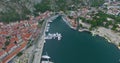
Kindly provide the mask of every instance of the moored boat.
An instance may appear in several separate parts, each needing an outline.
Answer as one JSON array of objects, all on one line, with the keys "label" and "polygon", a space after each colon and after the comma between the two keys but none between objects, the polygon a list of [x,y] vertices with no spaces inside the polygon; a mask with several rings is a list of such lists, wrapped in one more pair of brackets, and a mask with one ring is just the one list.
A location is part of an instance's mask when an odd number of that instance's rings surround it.
[{"label": "moored boat", "polygon": [[52,58],[49,56],[48,56],[47,52],[44,56],[43,54],[41,58],[41,63],[55,63],[49,60]]}]

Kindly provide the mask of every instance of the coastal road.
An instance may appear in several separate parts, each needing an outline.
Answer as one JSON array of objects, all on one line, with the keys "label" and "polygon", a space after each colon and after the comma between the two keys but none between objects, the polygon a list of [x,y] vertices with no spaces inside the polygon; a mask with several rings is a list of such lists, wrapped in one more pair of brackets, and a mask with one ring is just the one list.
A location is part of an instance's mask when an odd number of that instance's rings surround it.
[{"label": "coastal road", "polygon": [[43,37],[39,39],[39,42],[37,48],[35,50],[34,58],[33,63],[40,63],[41,59],[40,61],[42,53],[44,45],[44,36],[41,36]]},{"label": "coastal road", "polygon": [[[41,59],[41,57],[43,50],[45,39],[44,40],[45,34],[45,32],[46,26],[48,22],[48,19],[50,18],[46,18],[45,21],[42,26],[39,37],[37,41],[34,45],[33,53],[33,57],[31,59],[30,63],[40,63]],[[32,60],[33,60],[33,61],[32,62]]]},{"label": "coastal road", "polygon": [[46,18],[43,24],[40,32],[39,37],[36,41],[34,45],[33,44],[34,48],[32,53],[32,57],[29,62],[30,63],[40,63],[42,54],[45,41],[44,36],[45,38],[45,33],[46,27],[48,23],[49,19],[52,20],[53,20],[59,15],[54,15],[56,16],[51,16],[53,17],[49,16],[50,17]]}]

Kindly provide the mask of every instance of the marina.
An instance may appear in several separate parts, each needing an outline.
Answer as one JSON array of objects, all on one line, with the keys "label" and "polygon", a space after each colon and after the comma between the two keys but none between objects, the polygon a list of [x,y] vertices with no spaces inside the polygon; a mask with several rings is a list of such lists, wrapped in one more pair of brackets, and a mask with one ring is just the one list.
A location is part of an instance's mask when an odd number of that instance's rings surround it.
[{"label": "marina", "polygon": [[48,19],[47,22],[45,30],[45,32],[49,32],[50,27],[50,23],[54,22],[50,19]]},{"label": "marina", "polygon": [[62,17],[59,17],[56,19],[50,24],[50,28],[49,32],[47,32],[45,36],[47,37],[47,36],[52,34],[52,35],[57,33],[58,32],[63,36],[61,37],[65,37],[60,41],[55,40],[56,38],[54,39],[53,37],[49,39],[46,39],[46,43],[45,44],[43,53],[44,52],[48,51],[50,58],[51,56],[51,61],[52,59],[54,63],[119,63],[120,56],[120,52],[118,48],[114,45],[108,42],[107,41],[107,40],[97,35],[96,36],[92,36],[92,34],[87,32],[80,32],[72,29],[67,25],[66,24],[61,18]]},{"label": "marina", "polygon": [[62,36],[61,33],[55,32],[57,33],[47,33],[49,34],[45,36],[45,39],[54,39],[61,40]]},{"label": "marina", "polygon": [[[50,23],[47,23],[46,25],[45,32],[49,32],[50,27]],[[47,22],[48,22],[48,21],[47,20]]]},{"label": "marina", "polygon": [[50,28],[50,24],[52,23],[55,17],[57,17],[59,16],[55,16],[54,18],[48,19],[47,22],[45,30],[46,33],[44,39],[48,40],[49,39],[54,39],[61,40],[62,36],[61,33],[55,32],[57,33],[48,33]]}]

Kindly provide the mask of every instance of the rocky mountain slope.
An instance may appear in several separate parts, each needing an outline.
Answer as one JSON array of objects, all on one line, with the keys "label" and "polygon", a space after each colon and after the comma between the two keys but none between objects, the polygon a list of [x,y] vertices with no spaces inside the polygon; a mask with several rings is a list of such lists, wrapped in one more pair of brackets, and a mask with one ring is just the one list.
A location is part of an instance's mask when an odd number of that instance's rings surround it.
[{"label": "rocky mountain slope", "polygon": [[70,6],[74,4],[76,8],[77,7],[86,5],[89,6],[98,6],[104,3],[106,1],[104,0],[0,0],[0,21],[5,22],[9,22],[19,20],[28,18],[26,16],[33,13],[34,11],[34,10],[39,12],[40,11],[52,10],[56,10],[56,11],[69,9]]},{"label": "rocky mountain slope", "polygon": [[31,14],[29,13],[33,12],[34,8],[34,5],[41,2],[41,0],[0,0],[0,21],[13,21],[23,19],[27,18],[26,17],[26,15]]}]

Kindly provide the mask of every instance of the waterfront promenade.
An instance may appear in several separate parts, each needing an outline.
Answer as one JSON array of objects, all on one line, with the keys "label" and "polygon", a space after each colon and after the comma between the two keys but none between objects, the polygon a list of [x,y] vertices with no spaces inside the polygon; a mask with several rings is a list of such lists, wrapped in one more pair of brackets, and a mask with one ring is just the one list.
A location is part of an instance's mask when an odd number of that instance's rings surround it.
[{"label": "waterfront promenade", "polygon": [[[51,18],[51,16],[45,19],[45,21],[42,26],[39,37],[37,42],[34,46],[33,58],[32,57],[30,62],[29,60],[30,63],[40,63],[42,54],[45,41],[44,36],[45,38],[45,33],[46,27],[48,23],[49,20],[55,20],[53,19],[57,18],[58,15],[53,16]],[[33,61],[32,60],[33,59]]]},{"label": "waterfront promenade", "polygon": [[45,33],[45,29],[47,22],[47,21],[46,19],[44,23],[43,23],[41,31],[39,37],[41,38],[38,38],[38,40],[36,44],[35,43],[34,48],[33,59],[32,57],[33,61],[32,63],[40,63],[41,59],[41,57],[44,45],[45,40],[44,39]]}]

